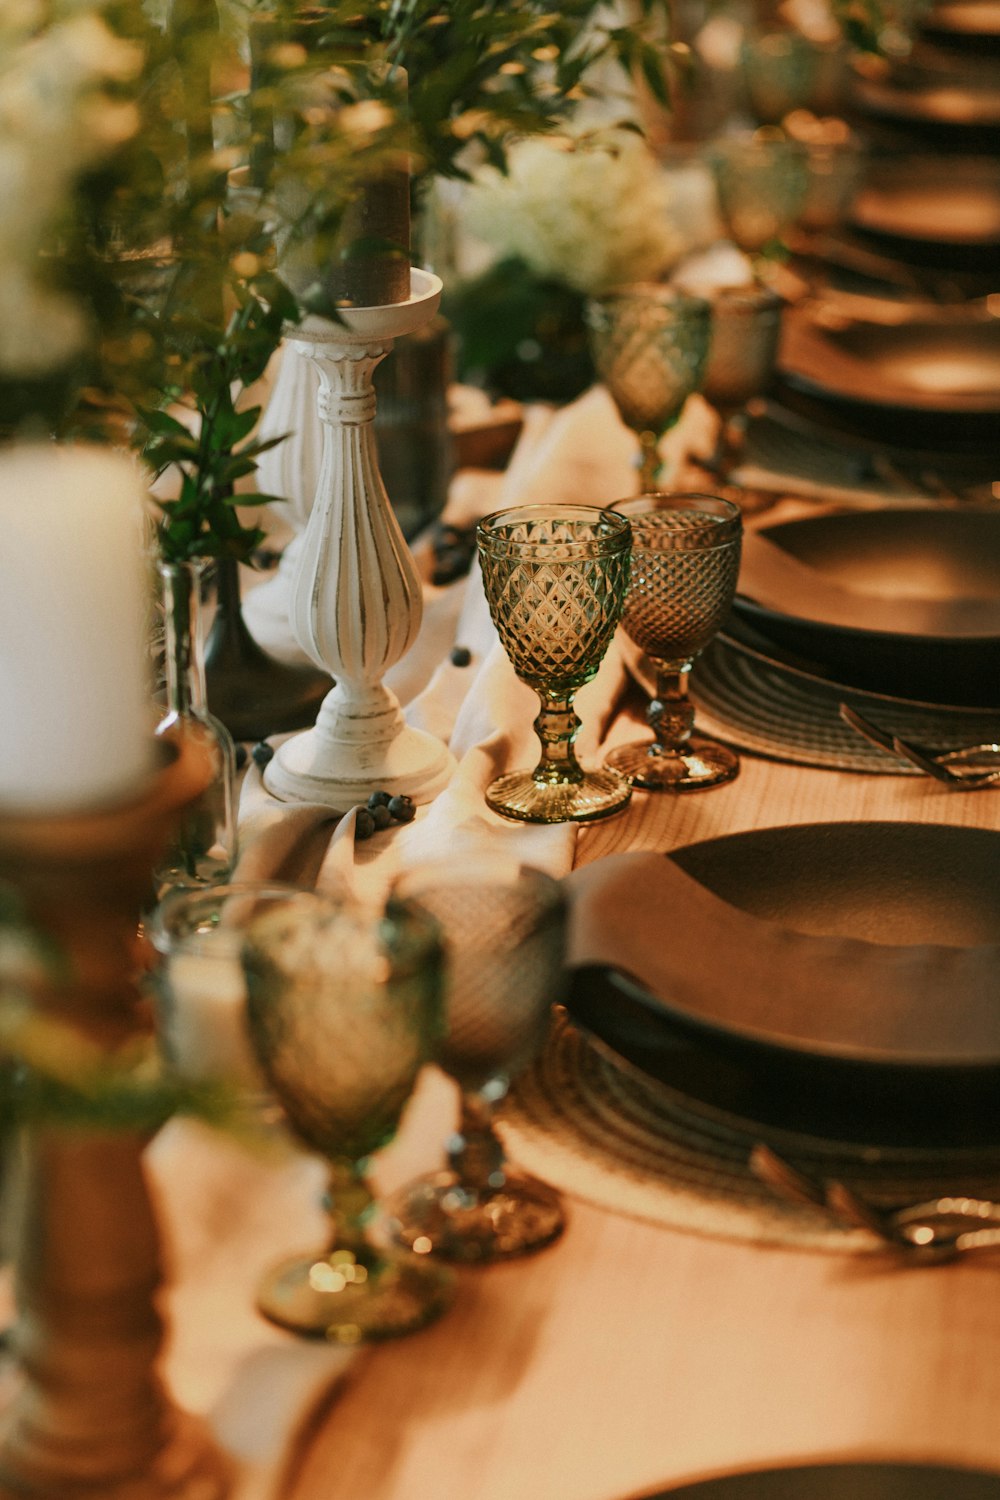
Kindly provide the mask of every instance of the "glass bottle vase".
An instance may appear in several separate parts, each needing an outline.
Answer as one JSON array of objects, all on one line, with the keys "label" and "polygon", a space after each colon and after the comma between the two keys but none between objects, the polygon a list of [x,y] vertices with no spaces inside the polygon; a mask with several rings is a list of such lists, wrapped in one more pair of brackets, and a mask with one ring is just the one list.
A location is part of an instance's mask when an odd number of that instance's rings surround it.
[{"label": "glass bottle vase", "polygon": [[237,848],[235,806],[236,759],[234,741],[224,724],[208,711],[200,588],[207,562],[197,559],[184,562],[159,561],[164,627],[165,711],[156,729],[157,738],[169,744],[193,736],[211,748],[216,768],[212,781],[190,809],[156,873],[157,896],[172,888],[200,888],[228,880],[235,863]]}]

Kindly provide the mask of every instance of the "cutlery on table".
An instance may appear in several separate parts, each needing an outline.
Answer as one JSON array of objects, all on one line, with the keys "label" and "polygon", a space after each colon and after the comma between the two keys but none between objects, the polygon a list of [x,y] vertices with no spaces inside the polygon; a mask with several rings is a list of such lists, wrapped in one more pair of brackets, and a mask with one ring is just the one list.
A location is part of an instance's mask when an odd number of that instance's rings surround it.
[{"label": "cutlery on table", "polygon": [[839,714],[842,720],[869,742],[889,754],[910,764],[940,782],[951,787],[972,790],[1000,784],[1000,742],[986,742],[949,751],[936,751],[903,739],[874,724],[843,701],[839,706]]},{"label": "cutlery on table", "polygon": [[967,1252],[1000,1248],[1000,1203],[958,1195],[946,1195],[895,1209],[883,1209],[838,1180],[816,1180],[801,1172],[764,1144],[755,1145],[748,1160],[752,1173],[763,1183],[788,1200],[820,1207],[848,1226],[866,1229],[909,1262],[928,1265],[948,1262]]}]

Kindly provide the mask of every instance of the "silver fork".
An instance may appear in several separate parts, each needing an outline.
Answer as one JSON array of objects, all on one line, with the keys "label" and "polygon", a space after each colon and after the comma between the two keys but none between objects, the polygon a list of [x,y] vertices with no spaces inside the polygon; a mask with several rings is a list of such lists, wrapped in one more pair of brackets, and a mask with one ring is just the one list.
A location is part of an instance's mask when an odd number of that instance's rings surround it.
[{"label": "silver fork", "polygon": [[880,1208],[838,1180],[819,1181],[808,1176],[761,1143],[754,1147],[749,1158],[750,1168],[760,1181],[790,1201],[819,1206],[847,1225],[864,1228],[911,1263],[938,1264],[950,1261],[967,1252],[1000,1249],[1000,1203],[965,1196],[949,1195],[891,1210]]},{"label": "silver fork", "polygon": [[1000,742],[986,742],[950,751],[939,752],[900,738],[872,723],[851,706],[842,702],[839,706],[839,714],[842,720],[869,742],[889,754],[910,764],[943,784],[953,788],[972,790],[1000,784]]}]

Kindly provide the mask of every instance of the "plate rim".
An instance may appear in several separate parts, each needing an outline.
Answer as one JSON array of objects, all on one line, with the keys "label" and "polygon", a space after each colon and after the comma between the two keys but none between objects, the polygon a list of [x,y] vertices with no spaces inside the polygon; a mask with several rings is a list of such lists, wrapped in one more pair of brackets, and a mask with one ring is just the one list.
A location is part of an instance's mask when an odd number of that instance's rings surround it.
[{"label": "plate rim", "polygon": [[[777,1033],[762,1033],[759,1029],[708,1018],[655,993],[627,971],[615,965],[606,965],[608,972],[639,997],[639,1003],[663,1008],[668,1018],[683,1029],[748,1050],[790,1060],[856,1068],[873,1073],[890,1071],[903,1080],[956,1072],[984,1077],[1000,1070],[1000,1043],[993,1057],[974,1058],[962,1053],[956,1056],[912,1054],[908,1056],[869,1049],[860,1051],[851,1044],[806,1042]],[[729,846],[734,841],[749,841],[764,836],[802,835],[804,829],[814,834],[830,828],[863,830],[874,836],[881,830],[902,828],[948,834],[957,838],[985,836],[996,840],[1000,849],[1000,831],[972,825],[901,820],[868,820],[849,819],[783,824],[742,830],[697,841],[666,852],[664,857],[670,859],[686,850]],[[954,945],[957,951],[967,951],[962,946]]]},{"label": "plate rim", "polygon": [[[942,397],[935,392],[905,391],[883,396],[878,390],[858,392],[852,384],[830,385],[808,370],[804,370],[789,362],[802,342],[817,341],[821,349],[824,336],[831,332],[843,333],[848,327],[863,327],[885,332],[887,328],[924,326],[937,329],[953,327],[992,327],[992,323],[980,324],[958,319],[953,324],[938,318],[921,320],[917,315],[900,322],[888,325],[845,315],[842,324],[833,330],[826,328],[808,308],[793,306],[786,310],[783,334],[777,361],[777,371],[781,379],[805,394],[830,400],[849,406],[860,406],[909,415],[932,415],[938,419],[983,418],[1000,414],[1000,387],[953,396],[949,404],[941,405]],[[792,344],[791,356],[787,349]]]},{"label": "plate rim", "polygon": [[[1000,644],[1000,632],[984,635],[953,634],[938,635],[902,630],[886,630],[828,622],[761,603],[738,588],[733,603],[756,611],[763,617],[789,621],[832,634],[846,641],[870,639],[882,645],[903,640],[908,645],[952,649],[966,645],[972,650]],[[947,515],[953,518],[972,515],[995,516],[1000,530],[1000,511],[986,505],[970,506],[960,511],[933,511],[923,507],[894,507],[883,510],[849,510],[820,515],[797,516],[755,528],[760,535],[773,539],[780,533],[814,527],[818,524],[865,526],[875,518],[891,515],[890,525],[900,524],[913,515],[921,517]]]}]

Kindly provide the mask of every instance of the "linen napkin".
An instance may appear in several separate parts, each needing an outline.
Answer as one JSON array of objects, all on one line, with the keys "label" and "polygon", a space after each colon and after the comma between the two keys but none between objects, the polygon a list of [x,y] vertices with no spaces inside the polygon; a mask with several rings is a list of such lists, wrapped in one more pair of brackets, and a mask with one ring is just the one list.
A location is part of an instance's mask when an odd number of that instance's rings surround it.
[{"label": "linen napkin", "polygon": [[[860,1050],[972,1062],[1000,1052],[1000,946],[992,944],[963,948],[931,944],[889,946],[856,939],[798,931],[742,911],[707,890],[666,856],[638,852],[613,855],[574,871],[566,881],[571,903],[569,958],[572,964],[605,963],[631,974],[655,994],[691,1016],[745,1033],[761,1032],[793,1046],[812,1031],[810,1017],[819,1017],[826,1050],[847,1055]],[[739,955],[739,981],[734,980],[733,955]]]},{"label": "linen napkin", "polygon": [[739,592],[765,606],[787,614],[827,624],[911,635],[980,637],[1000,634],[1000,598],[932,598],[892,592],[871,592],[843,584],[788,553],[759,530],[745,535],[739,580]]}]

